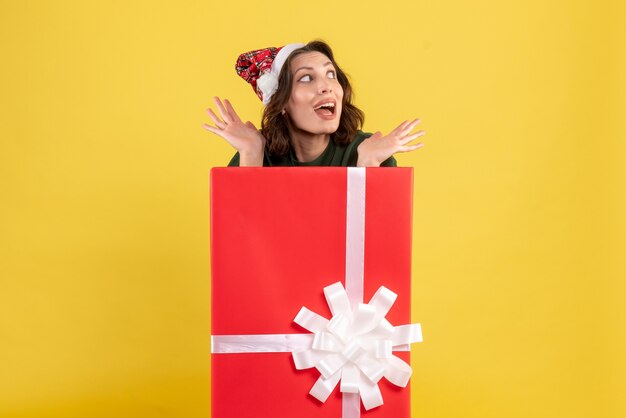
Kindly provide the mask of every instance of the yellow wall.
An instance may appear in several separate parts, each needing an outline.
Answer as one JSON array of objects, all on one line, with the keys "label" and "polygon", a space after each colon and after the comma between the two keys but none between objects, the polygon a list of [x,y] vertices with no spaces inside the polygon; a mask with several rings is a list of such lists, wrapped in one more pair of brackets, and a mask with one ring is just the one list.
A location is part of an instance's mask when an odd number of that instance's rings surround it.
[{"label": "yellow wall", "polygon": [[237,55],[247,50],[322,37],[334,47],[339,64],[352,76],[358,105],[366,112],[366,130],[388,131],[406,118],[422,117],[426,146],[410,155],[398,155],[399,164],[415,166],[415,212],[413,320],[423,323],[426,342],[413,350],[413,417],[625,417],[626,367],[625,295],[626,214],[626,15],[621,0],[579,1],[558,0],[417,2],[392,0],[369,6],[356,2],[283,2],[242,2],[189,1],[167,6],[155,1],[107,2],[61,1],[1,2],[0,28],[0,417],[207,417],[210,411],[208,169],[227,163],[234,151],[221,139],[201,129],[213,94],[230,98],[242,116],[258,124],[262,104],[233,70]]}]

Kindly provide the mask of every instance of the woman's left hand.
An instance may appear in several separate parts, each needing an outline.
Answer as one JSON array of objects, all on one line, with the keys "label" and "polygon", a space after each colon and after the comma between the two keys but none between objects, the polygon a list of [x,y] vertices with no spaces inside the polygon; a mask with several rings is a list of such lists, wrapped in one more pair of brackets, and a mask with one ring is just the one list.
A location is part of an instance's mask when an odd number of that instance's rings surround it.
[{"label": "woman's left hand", "polygon": [[405,121],[387,135],[383,136],[381,132],[377,132],[372,135],[363,141],[357,148],[358,154],[357,166],[361,167],[370,166],[378,166],[394,154],[400,152],[409,152],[421,147],[425,144],[421,143],[410,145],[408,143],[419,137],[424,135],[425,131],[421,130],[413,134],[409,134],[420,121],[418,118],[410,122]]}]

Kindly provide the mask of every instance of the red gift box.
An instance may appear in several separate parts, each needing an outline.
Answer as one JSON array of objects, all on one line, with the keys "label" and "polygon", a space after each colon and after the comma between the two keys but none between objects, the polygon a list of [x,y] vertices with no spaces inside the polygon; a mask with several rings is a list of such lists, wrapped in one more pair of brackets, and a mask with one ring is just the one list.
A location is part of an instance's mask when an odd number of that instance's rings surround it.
[{"label": "red gift box", "polygon": [[[385,318],[393,325],[410,324],[412,201],[412,168],[378,168],[358,169],[342,167],[255,168],[236,167],[211,169],[211,202],[212,336],[284,334],[306,334],[310,332],[293,322],[294,318],[303,306],[327,318],[332,316],[323,292],[324,288],[338,281],[345,283],[347,254],[356,250],[346,245],[346,236],[352,236],[346,220],[349,170],[356,170],[365,177],[364,192],[365,219],[360,232],[364,231],[362,255],[362,298],[367,302],[382,285],[399,295]],[[212,356],[212,414],[214,418],[237,417],[333,417],[342,418],[342,395],[338,386],[324,404],[308,393],[321,375],[317,369],[297,370],[290,352],[216,352]],[[366,417],[410,417],[410,387],[398,387],[383,379],[377,382],[385,405],[366,411],[361,404],[361,414]],[[409,352],[393,352],[394,355],[409,363]]]}]

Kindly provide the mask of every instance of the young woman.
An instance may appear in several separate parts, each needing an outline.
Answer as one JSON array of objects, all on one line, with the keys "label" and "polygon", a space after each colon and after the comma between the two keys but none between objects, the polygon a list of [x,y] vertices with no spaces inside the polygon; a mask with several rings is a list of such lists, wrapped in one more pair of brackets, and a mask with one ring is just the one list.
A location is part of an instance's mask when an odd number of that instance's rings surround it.
[{"label": "young woman", "polygon": [[214,97],[219,116],[210,109],[206,109],[215,126],[205,124],[204,128],[222,137],[238,151],[228,166],[396,166],[394,153],[411,151],[423,147],[422,143],[410,144],[413,140],[425,134],[424,130],[411,133],[420,119],[404,122],[384,137],[380,132],[371,134],[360,131],[364,121],[364,113],[352,104],[352,89],[346,75],[337,65],[330,47],[322,41],[314,41],[307,44],[289,44],[281,48],[270,48],[244,53],[239,57],[236,68],[239,75],[251,84],[256,93],[265,105],[260,132],[251,122],[242,122],[229,101]]}]

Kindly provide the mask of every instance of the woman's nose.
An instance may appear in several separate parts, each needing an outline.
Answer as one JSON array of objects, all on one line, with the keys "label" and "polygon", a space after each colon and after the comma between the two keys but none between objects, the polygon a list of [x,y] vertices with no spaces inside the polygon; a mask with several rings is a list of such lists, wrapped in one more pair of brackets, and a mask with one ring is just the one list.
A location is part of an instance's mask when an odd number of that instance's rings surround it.
[{"label": "woman's nose", "polygon": [[321,79],[321,80],[318,86],[319,92],[321,94],[325,93],[332,92],[331,82],[326,79]]}]

